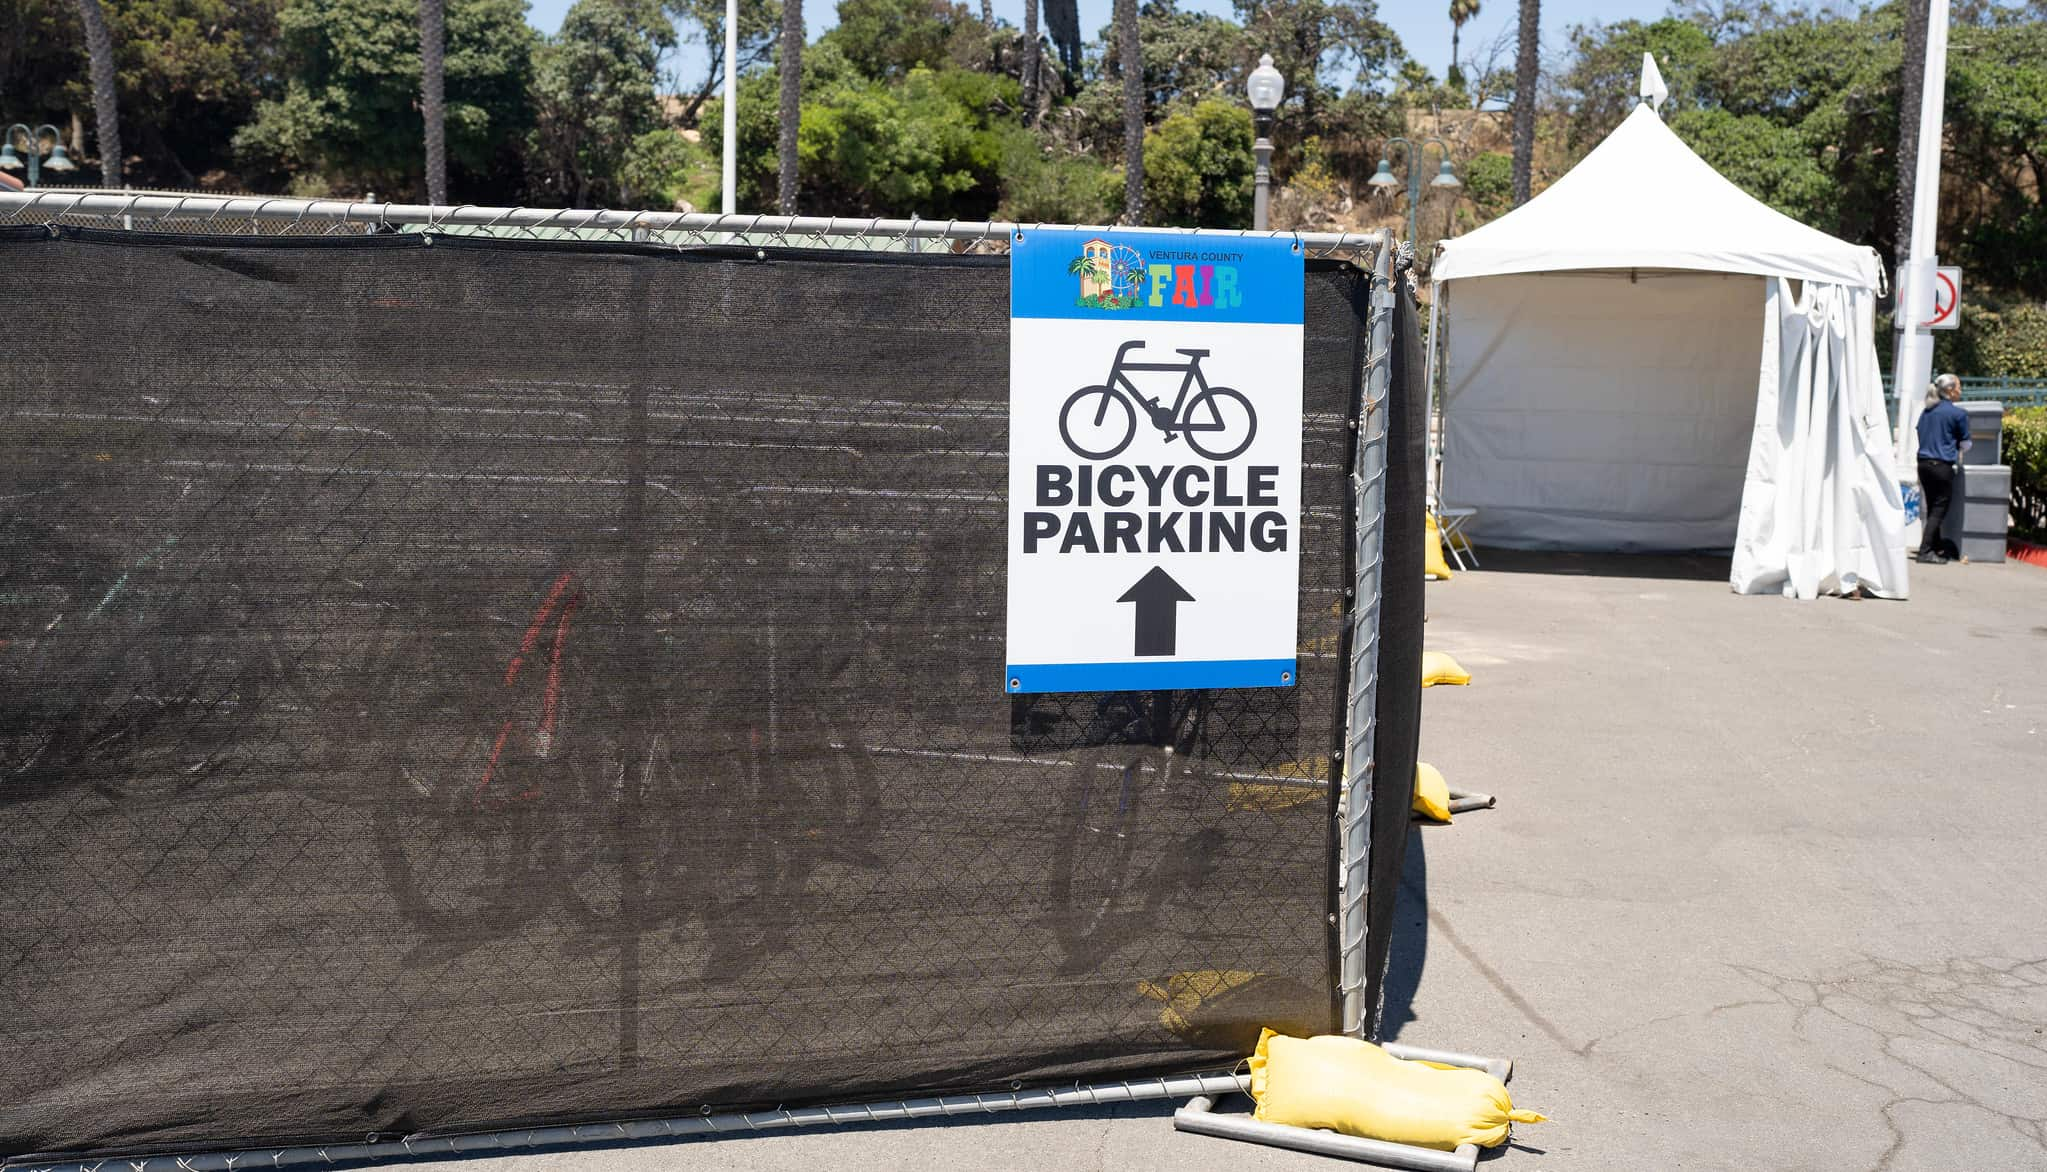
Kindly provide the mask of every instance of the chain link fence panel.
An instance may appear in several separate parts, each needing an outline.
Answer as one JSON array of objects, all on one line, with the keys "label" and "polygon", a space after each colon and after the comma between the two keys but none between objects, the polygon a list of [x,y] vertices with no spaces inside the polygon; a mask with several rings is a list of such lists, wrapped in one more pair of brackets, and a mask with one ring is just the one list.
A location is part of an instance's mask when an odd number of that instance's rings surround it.
[{"label": "chain link fence panel", "polygon": [[1336,1026],[1332,762],[1345,745],[1354,548],[1352,484],[1372,280],[1353,264],[1317,260],[1308,275],[1300,684],[1290,689],[1007,697],[1002,690],[1008,292],[1002,234],[882,237],[882,248],[787,249],[791,231],[742,244],[582,238],[423,233],[303,216],[262,237],[93,230],[4,203],[0,264],[37,278],[14,312],[19,348],[0,369],[0,841],[1,1154],[154,1150],[408,1135],[781,1106],[1228,1067],[1264,1024],[1323,1032]]}]

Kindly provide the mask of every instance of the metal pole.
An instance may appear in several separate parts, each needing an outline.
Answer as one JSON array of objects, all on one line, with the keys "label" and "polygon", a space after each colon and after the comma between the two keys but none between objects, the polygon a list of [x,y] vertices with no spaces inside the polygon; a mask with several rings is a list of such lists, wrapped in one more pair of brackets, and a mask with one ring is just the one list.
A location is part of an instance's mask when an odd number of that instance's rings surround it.
[{"label": "metal pole", "polygon": [[1376,740],[1376,704],[1386,496],[1387,443],[1393,315],[1395,300],[1390,246],[1380,247],[1373,268],[1367,336],[1364,396],[1353,458],[1352,485],[1355,537],[1349,708],[1341,769],[1331,771],[1343,786],[1339,802],[1338,988],[1341,1032],[1361,1036],[1371,1015],[1364,998],[1368,980],[1366,958],[1370,855],[1371,799]]},{"label": "metal pole", "polygon": [[1414,247],[1418,239],[1418,211],[1422,190],[1420,179],[1419,163],[1426,160],[1426,143],[1419,148],[1410,143],[1406,151],[1406,164],[1408,175],[1407,241]]},{"label": "metal pole", "polygon": [[736,213],[736,191],[737,131],[736,116],[738,12],[738,0],[725,0],[724,93],[722,130],[722,213],[729,216]]},{"label": "metal pole", "polygon": [[1256,160],[1254,198],[1254,230],[1264,231],[1269,229],[1269,200],[1271,144],[1269,139],[1261,137],[1257,139],[1254,145]]},{"label": "metal pole", "polygon": [[[439,1135],[421,1133],[404,1138],[300,1147],[121,1158],[122,1172],[233,1172],[237,1169],[330,1168],[338,1164],[515,1152],[711,1135],[746,1134],[787,1128],[829,1126],[1069,1107],[1090,1108],[1144,1100],[1248,1093],[1248,1075],[1202,1074],[1132,1080],[1118,1083],[1000,1091],[864,1104],[809,1107],[745,1113],[714,1114]],[[55,1155],[16,1160],[34,1172],[91,1172],[113,1162],[100,1156],[84,1160]]]},{"label": "metal pole", "polygon": [[1272,118],[1271,114],[1254,110],[1254,121],[1256,125],[1256,137],[1254,143],[1255,168],[1254,175],[1254,231],[1269,230],[1270,166],[1273,145],[1269,137]]},{"label": "metal pole", "polygon": [[1898,329],[1894,350],[1893,385],[1897,400],[1896,474],[1902,482],[1916,480],[1916,426],[1932,371],[1932,335],[1920,324],[1931,316],[1930,298],[1937,264],[1936,241],[1949,6],[1948,0],[1930,0],[1917,156],[1913,211],[1908,251],[1897,273],[1896,325]]},{"label": "metal pole", "polygon": [[1439,460],[1441,455],[1437,422],[1439,361],[1447,361],[1446,345],[1441,333],[1443,317],[1442,310],[1446,287],[1441,281],[1432,283],[1429,317],[1429,330],[1425,380],[1425,413],[1424,417],[1426,453],[1425,482],[1427,506],[1432,510],[1440,506]]},{"label": "metal pole", "polygon": [[1174,1129],[1194,1134],[1242,1141],[1415,1172],[1475,1172],[1479,1149],[1475,1144],[1465,1143],[1451,1152],[1334,1133],[1328,1131],[1263,1122],[1247,1115],[1216,1113],[1212,1095],[1195,1097],[1173,1115]]}]

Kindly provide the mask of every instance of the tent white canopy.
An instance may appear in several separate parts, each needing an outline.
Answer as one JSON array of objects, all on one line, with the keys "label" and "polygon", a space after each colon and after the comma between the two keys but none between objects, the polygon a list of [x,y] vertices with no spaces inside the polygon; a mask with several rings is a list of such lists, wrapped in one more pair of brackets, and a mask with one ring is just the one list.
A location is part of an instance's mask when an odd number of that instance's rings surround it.
[{"label": "tent white canopy", "polygon": [[1754,199],[1694,154],[1645,102],[1579,164],[1522,207],[1467,234],[1444,242],[1432,275],[1436,281],[1525,273],[1591,269],[1671,269],[1787,277],[1877,290],[1883,270],[1874,251],[1822,233]]},{"label": "tent white canopy", "polygon": [[1802,596],[1867,588],[1879,594],[1904,596],[1903,511],[1875,363],[1873,312],[1883,270],[1875,253],[1806,226],[1747,195],[1692,152],[1645,102],[1574,169],[1518,210],[1441,246],[1433,268],[1443,375],[1440,502],[1478,510],[1468,529],[1485,542],[1508,547],[1625,550],[1735,549],[1734,588]]}]

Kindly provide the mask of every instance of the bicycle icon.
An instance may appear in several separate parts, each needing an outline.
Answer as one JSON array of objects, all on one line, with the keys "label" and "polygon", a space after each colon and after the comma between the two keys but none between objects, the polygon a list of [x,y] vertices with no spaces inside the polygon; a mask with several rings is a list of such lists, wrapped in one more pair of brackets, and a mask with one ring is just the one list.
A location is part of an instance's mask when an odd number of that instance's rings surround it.
[{"label": "bicycle icon", "polygon": [[[1249,448],[1256,433],[1256,415],[1248,398],[1232,388],[1208,385],[1200,361],[1212,352],[1205,349],[1178,349],[1187,362],[1131,362],[1128,355],[1146,345],[1142,340],[1130,340],[1120,345],[1104,384],[1082,388],[1069,397],[1060,411],[1060,436],[1072,451],[1083,458],[1103,460],[1118,456],[1136,437],[1138,407],[1168,443],[1183,434],[1194,451],[1216,462],[1232,459]],[[1140,392],[1128,372],[1171,372],[1185,375],[1170,407]]]}]

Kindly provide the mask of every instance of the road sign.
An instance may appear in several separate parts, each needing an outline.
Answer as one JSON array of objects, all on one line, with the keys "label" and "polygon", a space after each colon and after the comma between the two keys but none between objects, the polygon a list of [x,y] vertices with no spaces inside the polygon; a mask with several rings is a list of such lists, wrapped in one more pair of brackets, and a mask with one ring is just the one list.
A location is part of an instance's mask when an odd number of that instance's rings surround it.
[{"label": "road sign", "polygon": [[1286,686],[1295,683],[1301,463],[1304,261],[1294,240],[1139,232],[1024,229],[1013,238],[1007,648],[1006,690],[1013,693]]},{"label": "road sign", "polygon": [[1957,329],[1961,323],[1960,306],[1960,292],[1962,272],[1960,267],[1938,266],[1935,270],[1933,285],[1933,314],[1924,324],[1924,328],[1935,329]]}]

